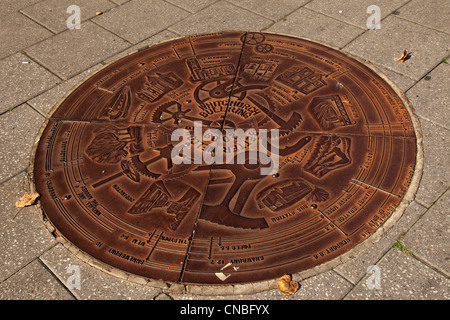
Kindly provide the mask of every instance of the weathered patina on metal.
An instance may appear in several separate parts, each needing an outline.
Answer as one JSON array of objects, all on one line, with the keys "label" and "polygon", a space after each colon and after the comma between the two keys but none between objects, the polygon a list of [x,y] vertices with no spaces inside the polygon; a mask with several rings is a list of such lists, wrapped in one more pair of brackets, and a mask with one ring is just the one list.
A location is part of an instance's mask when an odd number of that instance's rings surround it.
[{"label": "weathered patina on metal", "polygon": [[[414,171],[416,158],[416,139],[412,121],[402,100],[391,86],[371,69],[345,54],[317,43],[285,36],[254,32],[228,32],[187,37],[163,43],[130,55],[106,67],[79,86],[59,105],[49,120],[40,140],[35,159],[35,183],[45,215],[64,238],[89,255],[111,266],[135,275],[172,282],[199,284],[219,284],[242,283],[271,279],[309,269],[337,257],[368,238],[391,216],[405,194]],[[279,171],[273,175],[261,175],[261,162],[240,164],[173,163],[171,153],[178,140],[172,141],[173,130],[182,128],[191,133],[190,143],[207,149],[207,143],[195,138],[193,124],[201,122],[202,133],[209,129],[279,130]],[[250,136],[242,145],[236,144],[231,152],[246,152]]]}]

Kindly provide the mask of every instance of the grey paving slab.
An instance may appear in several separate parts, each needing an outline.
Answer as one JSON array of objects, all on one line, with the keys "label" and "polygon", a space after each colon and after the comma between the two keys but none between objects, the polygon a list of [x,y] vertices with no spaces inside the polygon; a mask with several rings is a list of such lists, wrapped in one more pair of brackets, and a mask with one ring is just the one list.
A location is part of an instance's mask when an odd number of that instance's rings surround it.
[{"label": "grey paving slab", "polygon": [[448,174],[450,171],[450,163],[448,160],[450,157],[450,131],[438,125],[421,118],[420,117],[423,139],[424,160],[422,177],[416,196],[416,200],[424,204],[429,207],[445,192],[450,185],[450,180]]},{"label": "grey paving slab", "polygon": [[20,9],[33,4],[34,3],[41,1],[42,0],[17,0],[13,1],[9,0],[0,0],[0,5],[3,10],[1,11],[6,11],[10,10],[11,11]]},{"label": "grey paving slab", "polygon": [[194,0],[196,1],[188,0],[165,0],[168,2],[178,6],[190,12],[196,12],[218,1],[219,0]]},{"label": "grey paving slab", "polygon": [[369,6],[375,5],[380,8],[380,18],[382,19],[409,1],[410,0],[314,0],[306,5],[306,7],[311,9],[333,17],[339,20],[367,29],[367,21],[373,13],[372,9],[367,13]]},{"label": "grey paving slab", "polygon": [[175,23],[189,16],[189,12],[162,0],[134,0],[126,3],[119,7],[117,7],[102,15],[91,20],[134,44],[135,44],[160,32]]},{"label": "grey paving slab", "polygon": [[227,2],[223,1],[219,1],[208,7],[200,11],[199,11],[169,28],[169,30],[173,31],[181,35],[186,35],[223,31],[233,31],[260,30],[271,24],[272,20],[268,19]]},{"label": "grey paving slab", "polygon": [[450,243],[449,239],[450,231],[450,217],[449,213],[450,197],[450,189],[436,202],[402,239],[403,244],[416,256],[422,260],[427,261],[429,264],[450,275]]},{"label": "grey paving slab", "polygon": [[54,109],[60,101],[79,85],[97,72],[107,64],[114,62],[141,49],[154,45],[160,42],[180,37],[178,35],[169,31],[165,30],[117,54],[102,61],[102,63],[98,64],[79,74],[67,80],[61,82],[61,83],[28,101],[28,104],[38,111],[45,117],[49,117]]},{"label": "grey paving slab", "polygon": [[[428,300],[441,299],[445,300],[450,298],[450,280],[446,277],[425,265],[413,257],[396,249],[392,249],[375,265],[379,267],[380,275],[380,281],[381,289],[368,289],[367,282],[368,278],[374,276],[374,274],[369,274],[354,287],[345,298],[351,300],[355,299],[378,300]],[[372,283],[371,278],[368,283]]]},{"label": "grey paving slab", "polygon": [[103,60],[129,47],[129,43],[90,21],[87,21],[81,24],[81,29],[67,30],[51,38],[29,48],[25,49],[26,53],[44,65],[49,69],[66,79],[70,78],[79,73],[99,63]]},{"label": "grey paving slab", "polygon": [[335,272],[331,270],[310,278],[299,281],[301,287],[297,293],[288,297],[291,300],[335,300],[342,299],[345,295],[353,286],[352,284]]},{"label": "grey paving slab", "polygon": [[[362,35],[344,47],[345,50],[362,57],[376,64],[381,65],[413,79],[418,80],[440,63],[443,57],[447,56],[449,51],[450,35],[434,30],[400,18],[394,15],[390,15],[382,21],[382,27],[378,30],[368,30]],[[404,50],[411,54],[411,58],[404,62],[395,61],[403,54]]]},{"label": "grey paving slab", "polygon": [[293,36],[306,38],[324,43],[332,46],[341,48],[351,41],[365,30],[358,27],[353,26],[309,9],[305,8],[301,8],[271,26],[268,30],[270,32],[280,33]]},{"label": "grey paving slab", "polygon": [[310,1],[311,0],[280,0],[276,1],[270,0],[227,0],[234,4],[252,11],[274,20],[278,20],[289,14],[293,11],[297,9]]},{"label": "grey paving slab", "polygon": [[0,299],[3,300],[73,300],[74,298],[48,270],[37,260],[35,260],[8,279],[0,284]]},{"label": "grey paving slab", "polygon": [[[240,286],[233,287],[230,294],[218,295],[214,294],[214,287],[210,287],[206,286],[202,291],[195,294],[189,294],[179,293],[170,295],[177,300],[190,300],[194,299],[199,300],[218,299],[243,300],[318,300],[333,299],[331,300],[341,299],[350,291],[353,285],[334,271],[329,271],[319,275],[305,279],[294,279],[300,283],[299,290],[294,294],[289,296],[285,296],[276,288],[276,284],[269,289],[255,293],[249,293],[239,289]],[[251,284],[246,285],[247,289]]]},{"label": "grey paving slab", "polygon": [[27,181],[25,173],[22,173],[0,185],[0,193],[2,196],[0,199],[0,224],[2,232],[0,234],[0,242],[2,246],[0,253],[0,282],[6,279],[38,257],[43,252],[55,244],[54,240],[41,221],[38,213],[35,207],[30,207],[21,209],[15,208],[15,202],[25,194],[29,185]]},{"label": "grey paving slab", "polygon": [[1,184],[0,185],[0,189],[2,196],[0,199],[0,205],[3,210],[0,211],[1,222],[6,222],[9,220],[14,220],[15,216],[23,209],[15,207],[15,202],[25,194],[29,192],[30,186],[26,178],[26,172],[22,172]]},{"label": "grey paving slab", "polygon": [[61,80],[25,55],[18,53],[0,61],[0,90],[1,94],[0,105],[0,114],[23,103],[27,100],[39,94],[61,82]]},{"label": "grey paving slab", "polygon": [[422,0],[413,0],[399,10],[398,16],[400,17],[417,23],[443,32],[449,33],[450,19],[450,2],[443,0],[427,0],[426,6]]},{"label": "grey paving slab", "polygon": [[36,142],[39,131],[44,121],[43,117],[29,106],[24,104],[0,116],[0,144],[1,148],[0,157],[0,182],[4,181],[22,171],[28,168],[31,159],[32,149]]},{"label": "grey paving slab", "polygon": [[391,70],[381,66],[376,65],[376,69],[378,69],[377,73],[381,73],[383,74],[390,80],[403,92],[405,92],[413,86],[417,81],[410,78],[409,77]]},{"label": "grey paving slab", "polygon": [[27,17],[16,11],[6,13],[2,14],[0,12],[0,40],[1,44],[0,55],[0,59],[15,53],[29,46],[52,36],[52,33]]},{"label": "grey paving slab", "polygon": [[[388,230],[384,233],[381,239],[363,251],[352,255],[348,261],[334,268],[335,271],[354,284],[358,283],[367,273],[368,268],[372,265],[376,264],[391,247],[394,242],[405,232],[425,213],[427,209],[414,201],[405,211],[400,219]],[[371,242],[371,239],[366,240]]]},{"label": "grey paving slab", "polygon": [[0,6],[1,10],[0,11],[0,15],[12,13],[11,12],[17,11],[22,8],[29,6],[42,0],[13,0],[15,1],[7,0],[0,0]]},{"label": "grey paving slab", "polygon": [[422,117],[449,129],[450,129],[450,98],[448,85],[448,81],[450,74],[450,64],[442,63],[423,78],[407,92],[407,97],[414,107],[417,114]]},{"label": "grey paving slab", "polygon": [[23,9],[20,11],[32,19],[54,32],[57,33],[61,32],[67,29],[67,20],[73,13],[67,13],[67,8],[72,5],[76,5],[79,6],[81,14],[81,21],[84,21],[93,17],[95,17],[98,11],[106,11],[116,6],[108,0],[99,0],[95,1],[87,0],[79,0],[75,2],[72,0],[45,0]]},{"label": "grey paving slab", "polygon": [[118,5],[121,5],[125,3],[131,1],[129,0],[109,0],[112,2]]},{"label": "grey paving slab", "polygon": [[79,74],[63,82],[51,89],[43,93],[28,101],[28,104],[41,113],[43,116],[48,117],[57,105],[69,93],[74,90],[77,86],[104,67],[104,65],[114,62],[140,49],[154,45],[162,41],[173,39],[179,37],[178,34],[165,30],[117,54],[102,61],[102,63],[98,64]]},{"label": "grey paving slab", "polygon": [[179,35],[173,32],[167,30],[163,30],[163,31],[156,34],[147,39],[146,39],[127,49],[123,51],[116,55],[104,60],[104,63],[107,64],[114,62],[122,58],[134,53],[139,50],[145,49],[162,42],[181,37]]},{"label": "grey paving slab", "polygon": [[42,261],[58,278],[61,282],[67,286],[73,283],[70,277],[75,274],[73,269],[68,268],[72,265],[78,267],[80,279],[79,288],[69,288],[73,295],[79,299],[86,300],[151,300],[161,293],[161,289],[151,287],[127,281],[107,274],[87,264],[69,252],[70,251],[60,244],[48,251],[40,257]]},{"label": "grey paving slab", "polygon": [[156,300],[160,300],[162,301],[167,300],[165,301],[169,300],[173,300],[170,296],[164,293],[162,293],[160,294],[153,299]]}]

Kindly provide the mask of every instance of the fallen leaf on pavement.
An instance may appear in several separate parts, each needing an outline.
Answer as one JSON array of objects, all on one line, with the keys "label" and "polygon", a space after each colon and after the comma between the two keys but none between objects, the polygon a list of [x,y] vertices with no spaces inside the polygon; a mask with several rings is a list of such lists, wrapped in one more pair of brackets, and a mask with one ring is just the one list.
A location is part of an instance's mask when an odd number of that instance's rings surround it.
[{"label": "fallen leaf on pavement", "polygon": [[19,208],[21,208],[29,206],[34,205],[37,199],[39,198],[40,194],[38,193],[31,193],[29,194],[25,194],[23,197],[16,201],[15,206]]},{"label": "fallen leaf on pavement", "polygon": [[409,59],[411,54],[409,52],[408,54],[406,50],[405,49],[401,57],[400,57],[395,60],[402,62],[403,62]]},{"label": "fallen leaf on pavement", "polygon": [[294,294],[299,289],[299,285],[298,282],[292,280],[292,277],[289,275],[284,275],[278,280],[277,285],[278,288],[283,295],[288,296]]}]

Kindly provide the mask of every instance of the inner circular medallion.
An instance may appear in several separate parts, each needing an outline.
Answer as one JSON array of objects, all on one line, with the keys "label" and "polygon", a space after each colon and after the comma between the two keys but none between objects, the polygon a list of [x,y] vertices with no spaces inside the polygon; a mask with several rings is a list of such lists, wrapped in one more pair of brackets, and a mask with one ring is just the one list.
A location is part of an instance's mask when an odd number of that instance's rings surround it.
[{"label": "inner circular medallion", "polygon": [[386,81],[365,65],[338,51],[313,42],[281,35],[251,32],[228,32],[187,37],[163,43],[130,55],[104,68],[74,90],[57,108],[44,129],[35,156],[35,183],[44,213],[60,235],[87,254],[122,271],[152,279],[193,284],[232,284],[259,281],[307,270],[337,257],[368,238],[390,218],[406,194],[416,167],[416,138],[412,120],[402,99]]}]

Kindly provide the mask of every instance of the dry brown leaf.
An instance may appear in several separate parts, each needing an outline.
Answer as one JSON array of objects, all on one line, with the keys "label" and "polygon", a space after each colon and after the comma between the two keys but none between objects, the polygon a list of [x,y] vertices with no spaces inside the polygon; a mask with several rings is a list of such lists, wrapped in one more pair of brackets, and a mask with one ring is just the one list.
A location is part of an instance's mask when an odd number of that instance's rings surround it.
[{"label": "dry brown leaf", "polygon": [[25,194],[23,197],[16,201],[15,206],[19,208],[21,208],[29,206],[34,205],[37,199],[39,198],[40,194],[38,193],[31,193],[29,194]]},{"label": "dry brown leaf", "polygon": [[403,62],[407,60],[409,57],[409,55],[405,49],[401,57],[400,57],[395,60]]},{"label": "dry brown leaf", "polygon": [[277,285],[278,288],[283,295],[288,296],[294,294],[299,289],[299,285],[298,282],[292,280],[292,277],[289,275],[284,275],[278,280]]}]

